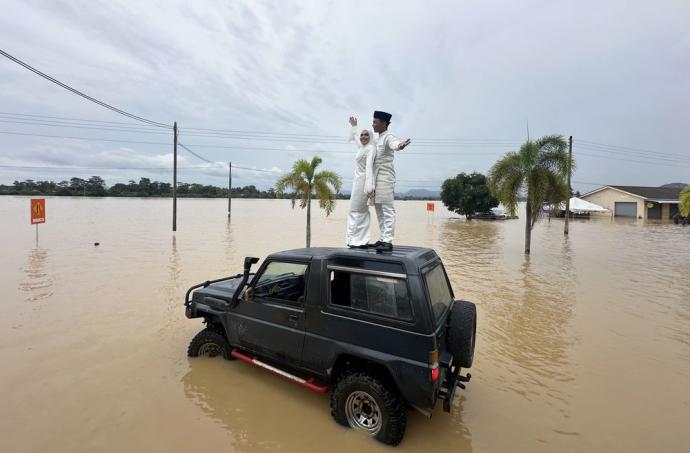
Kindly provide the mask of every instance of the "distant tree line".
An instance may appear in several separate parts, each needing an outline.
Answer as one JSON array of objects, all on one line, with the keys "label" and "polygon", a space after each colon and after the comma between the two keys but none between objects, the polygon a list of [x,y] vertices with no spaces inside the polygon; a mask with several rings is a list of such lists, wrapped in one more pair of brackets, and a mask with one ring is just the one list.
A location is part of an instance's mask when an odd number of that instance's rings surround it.
[{"label": "distant tree line", "polygon": [[[140,178],[139,182],[131,180],[127,183],[117,183],[110,187],[106,186],[105,180],[99,176],[91,176],[90,178],[84,179],[76,177],[58,182],[50,181],[38,181],[30,179],[22,181],[16,181],[11,185],[0,185],[0,195],[69,196],[118,197],[172,197],[172,183],[152,181],[148,178]],[[177,193],[179,197],[216,198],[227,198],[229,189],[210,185],[178,183]],[[266,199],[281,198],[288,199],[292,197],[292,193],[287,193],[280,197],[276,195],[275,189],[261,190],[252,185],[241,187],[232,187],[232,198],[257,198]],[[396,195],[396,199],[407,200],[426,200],[430,197],[402,196]],[[336,199],[350,199],[350,193],[336,193]]]},{"label": "distant tree line", "polygon": [[[38,181],[32,180],[16,181],[11,185],[0,185],[0,195],[32,195],[55,196],[84,196],[107,197],[172,197],[172,185],[166,182],[152,181],[148,178],[140,178],[139,182],[131,180],[127,183],[117,183],[108,188],[104,179],[99,176],[93,176],[87,179],[75,177],[58,182],[50,181]],[[178,183],[176,194],[180,197],[212,198],[216,197],[223,198],[228,196],[228,189],[210,185]],[[232,198],[276,198],[275,189],[259,190],[253,185],[232,188]],[[287,194],[284,198],[290,198]]]}]

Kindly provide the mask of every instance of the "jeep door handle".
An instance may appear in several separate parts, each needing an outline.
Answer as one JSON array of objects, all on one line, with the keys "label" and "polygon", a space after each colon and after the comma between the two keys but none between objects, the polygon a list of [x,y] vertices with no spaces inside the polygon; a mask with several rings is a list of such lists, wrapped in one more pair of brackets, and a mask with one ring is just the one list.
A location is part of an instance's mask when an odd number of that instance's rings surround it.
[{"label": "jeep door handle", "polygon": [[292,322],[297,323],[299,320],[299,316],[295,314],[292,314],[288,315],[288,320]]}]

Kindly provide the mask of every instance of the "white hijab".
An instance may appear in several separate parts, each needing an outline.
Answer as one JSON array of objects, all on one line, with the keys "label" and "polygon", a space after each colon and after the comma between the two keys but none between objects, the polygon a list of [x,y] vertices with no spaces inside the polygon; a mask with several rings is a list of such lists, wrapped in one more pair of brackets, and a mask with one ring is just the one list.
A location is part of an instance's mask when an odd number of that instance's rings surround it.
[{"label": "white hijab", "polygon": [[[359,148],[367,147],[375,145],[375,141],[376,139],[374,135],[373,131],[372,131],[368,129],[362,129],[359,133],[357,137],[355,137],[355,139],[356,143]],[[361,134],[365,132],[367,132],[369,136],[369,141],[366,146],[361,143]]]}]

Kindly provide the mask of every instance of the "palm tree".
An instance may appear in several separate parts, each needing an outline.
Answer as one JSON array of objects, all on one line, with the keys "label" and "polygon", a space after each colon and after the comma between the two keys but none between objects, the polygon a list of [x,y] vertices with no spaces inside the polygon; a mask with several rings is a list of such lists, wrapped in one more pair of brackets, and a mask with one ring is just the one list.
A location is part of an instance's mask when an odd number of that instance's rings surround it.
[{"label": "palm tree", "polygon": [[510,213],[514,216],[520,195],[526,195],[525,255],[530,253],[531,237],[531,231],[542,210],[544,204],[558,204],[570,196],[568,187],[565,180],[568,170],[568,163],[567,144],[562,135],[549,135],[534,141],[528,141],[521,146],[519,151],[508,153],[493,165],[489,172],[489,186],[492,192],[506,207]]},{"label": "palm tree", "polygon": [[679,209],[680,213],[683,217],[690,218],[690,185],[688,185],[680,192],[679,205]]},{"label": "palm tree", "polygon": [[342,185],[341,178],[334,172],[325,170],[315,174],[316,169],[322,162],[321,157],[315,156],[310,163],[303,159],[295,161],[291,172],[280,177],[276,183],[275,189],[277,197],[281,197],[288,187],[294,190],[291,200],[293,208],[298,197],[301,209],[307,208],[306,243],[306,247],[310,247],[311,237],[311,201],[314,196],[319,199],[319,206],[326,211],[327,217],[334,210],[336,194],[340,191]]}]

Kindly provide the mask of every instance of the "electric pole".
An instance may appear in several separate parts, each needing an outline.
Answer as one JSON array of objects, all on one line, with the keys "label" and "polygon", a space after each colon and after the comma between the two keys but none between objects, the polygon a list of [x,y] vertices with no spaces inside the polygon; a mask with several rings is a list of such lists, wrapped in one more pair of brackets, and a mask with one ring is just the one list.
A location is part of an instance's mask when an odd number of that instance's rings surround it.
[{"label": "electric pole", "polygon": [[172,186],[173,194],[173,216],[172,231],[175,232],[176,230],[177,199],[176,197],[177,175],[177,152],[178,132],[177,123],[175,122],[173,127],[174,137],[174,158],[173,181],[173,188]]},{"label": "electric pole", "polygon": [[564,230],[564,235],[569,235],[569,226],[570,204],[570,200],[572,191],[571,186],[572,160],[572,135],[569,138],[569,147],[567,169],[567,179],[568,193],[566,201],[565,217]]},{"label": "electric pole", "polygon": [[232,183],[232,164],[233,163],[229,162],[229,172],[228,193],[228,219],[232,218],[231,217],[231,203],[232,195],[231,197]]}]

